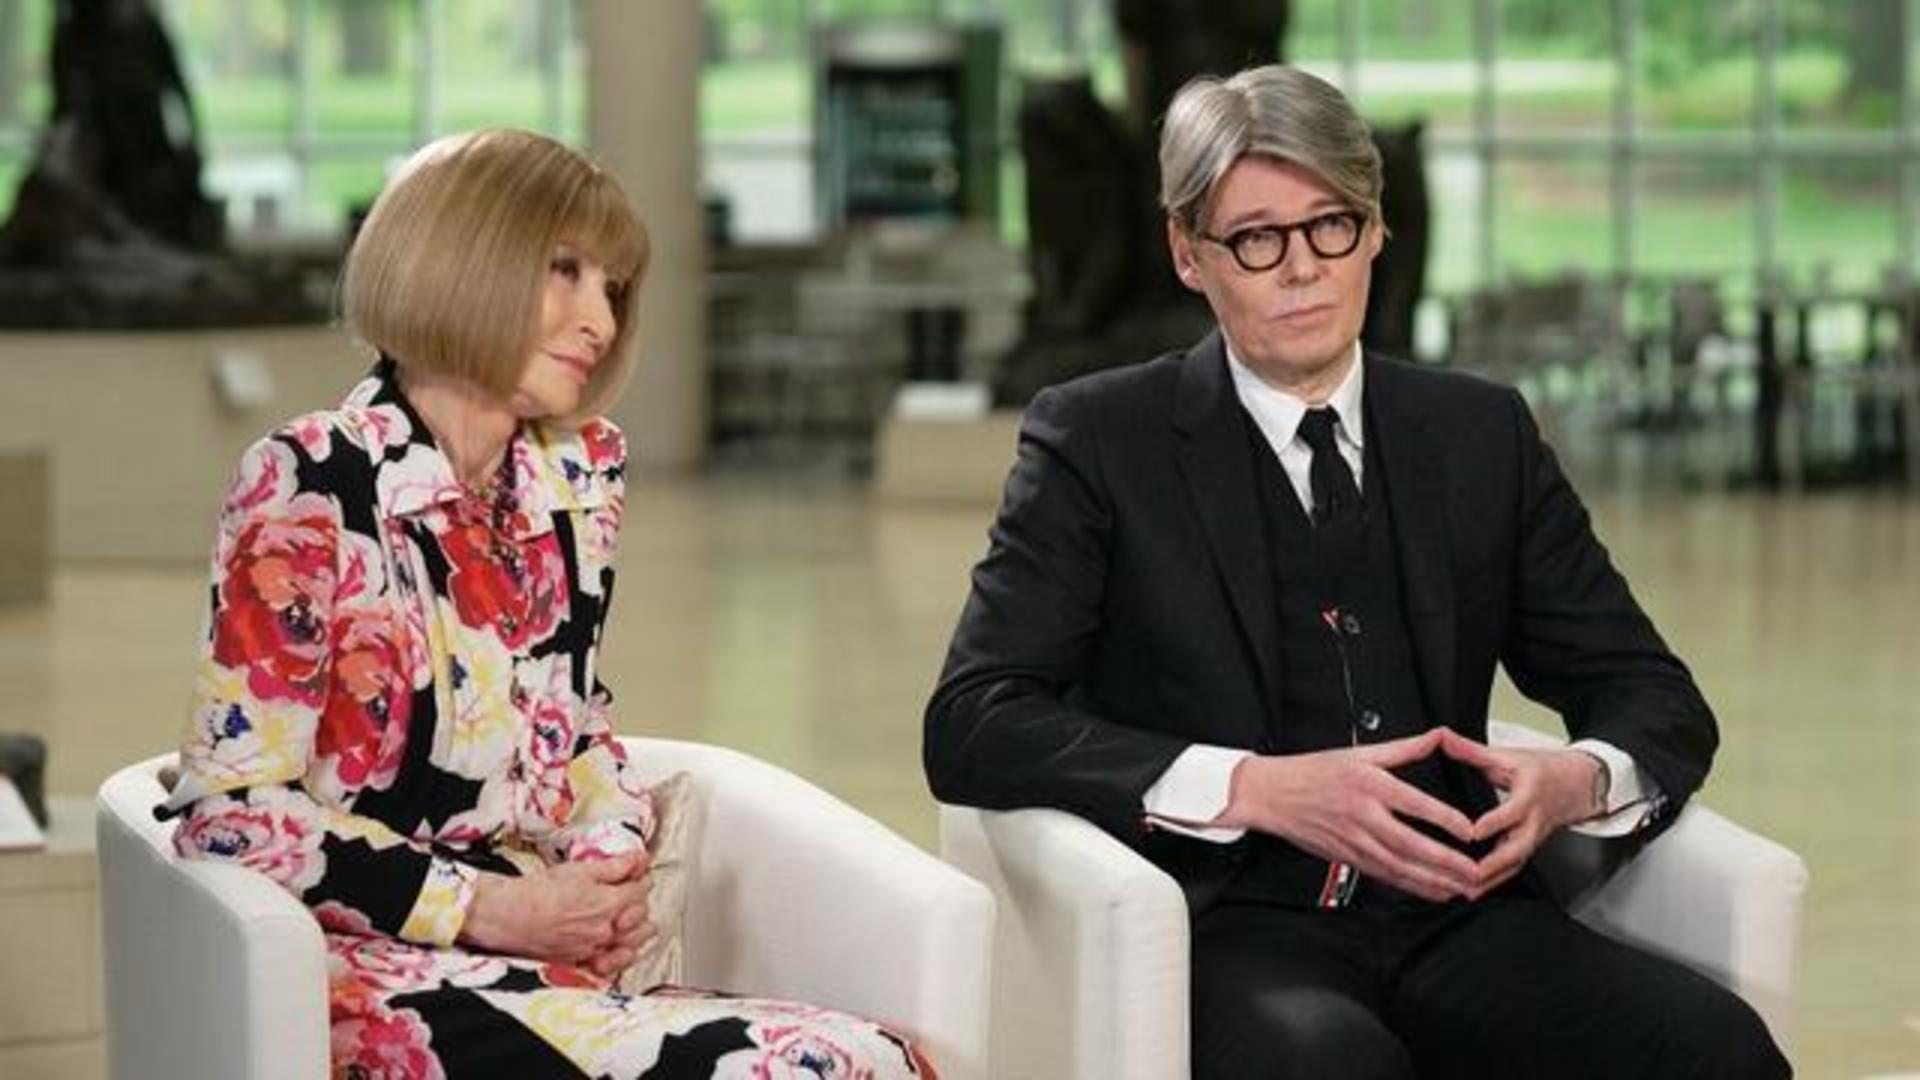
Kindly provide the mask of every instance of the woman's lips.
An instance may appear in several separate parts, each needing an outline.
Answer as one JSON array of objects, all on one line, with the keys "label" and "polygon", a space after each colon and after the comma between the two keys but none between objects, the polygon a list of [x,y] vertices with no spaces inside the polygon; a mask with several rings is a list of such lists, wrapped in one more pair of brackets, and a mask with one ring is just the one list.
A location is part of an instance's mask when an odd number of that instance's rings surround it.
[{"label": "woman's lips", "polygon": [[583,384],[589,380],[592,368],[591,362],[582,357],[559,353],[548,353],[551,357],[559,362],[572,373]]}]

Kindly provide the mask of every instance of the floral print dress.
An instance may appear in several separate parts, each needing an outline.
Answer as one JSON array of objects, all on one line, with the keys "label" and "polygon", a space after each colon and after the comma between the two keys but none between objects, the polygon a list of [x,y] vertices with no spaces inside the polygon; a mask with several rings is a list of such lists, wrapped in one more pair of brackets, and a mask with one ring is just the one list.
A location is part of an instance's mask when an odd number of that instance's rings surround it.
[{"label": "floral print dress", "polygon": [[653,808],[612,732],[609,695],[596,669],[623,506],[624,439],[612,424],[596,420],[573,432],[526,424],[513,439],[493,498],[470,494],[401,392],[392,362],[384,359],[338,409],[296,419],[247,451],[223,506],[213,562],[211,611],[177,783],[165,812],[181,815],[174,842],[182,855],[234,862],[266,874],[304,900],[322,926],[329,953],[333,1074],[340,1077],[919,1077],[933,1072],[903,1036],[828,1009],[668,987],[628,996],[578,967],[463,950],[456,942],[479,875],[607,856],[644,845],[654,826]]}]

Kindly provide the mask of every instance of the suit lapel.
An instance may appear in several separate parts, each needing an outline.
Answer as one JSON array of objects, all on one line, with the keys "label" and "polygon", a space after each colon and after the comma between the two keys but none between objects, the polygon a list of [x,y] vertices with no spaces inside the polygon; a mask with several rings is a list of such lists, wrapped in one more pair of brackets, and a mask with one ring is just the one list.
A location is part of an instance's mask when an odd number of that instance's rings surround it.
[{"label": "suit lapel", "polygon": [[1381,488],[1390,509],[1394,547],[1400,571],[1409,627],[1429,715],[1435,723],[1454,724],[1455,599],[1451,571],[1450,536],[1446,502],[1447,478],[1444,448],[1429,427],[1429,415],[1414,396],[1408,373],[1399,363],[1370,354],[1366,358],[1365,409],[1372,427],[1368,437],[1376,442],[1382,471]]},{"label": "suit lapel", "polygon": [[1231,384],[1222,337],[1216,331],[1190,351],[1183,363],[1172,418],[1181,442],[1177,462],[1194,514],[1199,521],[1215,565],[1257,669],[1270,724],[1277,715],[1280,686],[1278,627],[1273,574],[1253,500],[1255,482],[1248,447],[1247,423]]}]

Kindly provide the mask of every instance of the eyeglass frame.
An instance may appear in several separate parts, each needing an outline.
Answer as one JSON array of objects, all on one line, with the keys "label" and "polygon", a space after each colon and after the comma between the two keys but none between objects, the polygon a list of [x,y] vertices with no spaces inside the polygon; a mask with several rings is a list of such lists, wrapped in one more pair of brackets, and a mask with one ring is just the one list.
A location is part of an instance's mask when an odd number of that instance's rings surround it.
[{"label": "eyeglass frame", "polygon": [[[1309,250],[1318,258],[1324,260],[1337,260],[1352,255],[1365,237],[1369,216],[1357,210],[1343,209],[1315,215],[1309,218],[1291,223],[1251,225],[1237,230],[1223,237],[1214,235],[1203,230],[1196,230],[1195,235],[1226,249],[1240,268],[1249,273],[1262,273],[1284,264],[1290,248],[1292,234],[1299,233],[1304,236]],[[1330,219],[1345,219],[1353,224],[1353,241],[1345,249],[1336,252],[1323,250],[1313,239],[1313,228]],[[1279,254],[1272,262],[1262,265],[1251,265],[1242,255],[1240,246],[1251,234],[1263,232],[1278,233],[1280,240]]]}]

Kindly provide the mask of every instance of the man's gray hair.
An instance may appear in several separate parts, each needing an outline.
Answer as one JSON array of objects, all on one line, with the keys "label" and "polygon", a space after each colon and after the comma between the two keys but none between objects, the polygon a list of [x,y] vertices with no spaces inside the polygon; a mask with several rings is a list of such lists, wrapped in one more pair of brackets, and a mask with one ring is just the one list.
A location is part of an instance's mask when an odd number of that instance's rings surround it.
[{"label": "man's gray hair", "polygon": [[1291,163],[1318,175],[1344,201],[1377,222],[1383,181],[1381,160],[1367,126],[1340,91],[1323,80],[1294,67],[1276,64],[1249,69],[1225,79],[1205,75],[1188,82],[1175,96],[1164,121],[1160,144],[1161,202],[1168,216],[1191,233],[1200,230],[1215,187],[1236,162],[1247,155],[1260,155]]}]

